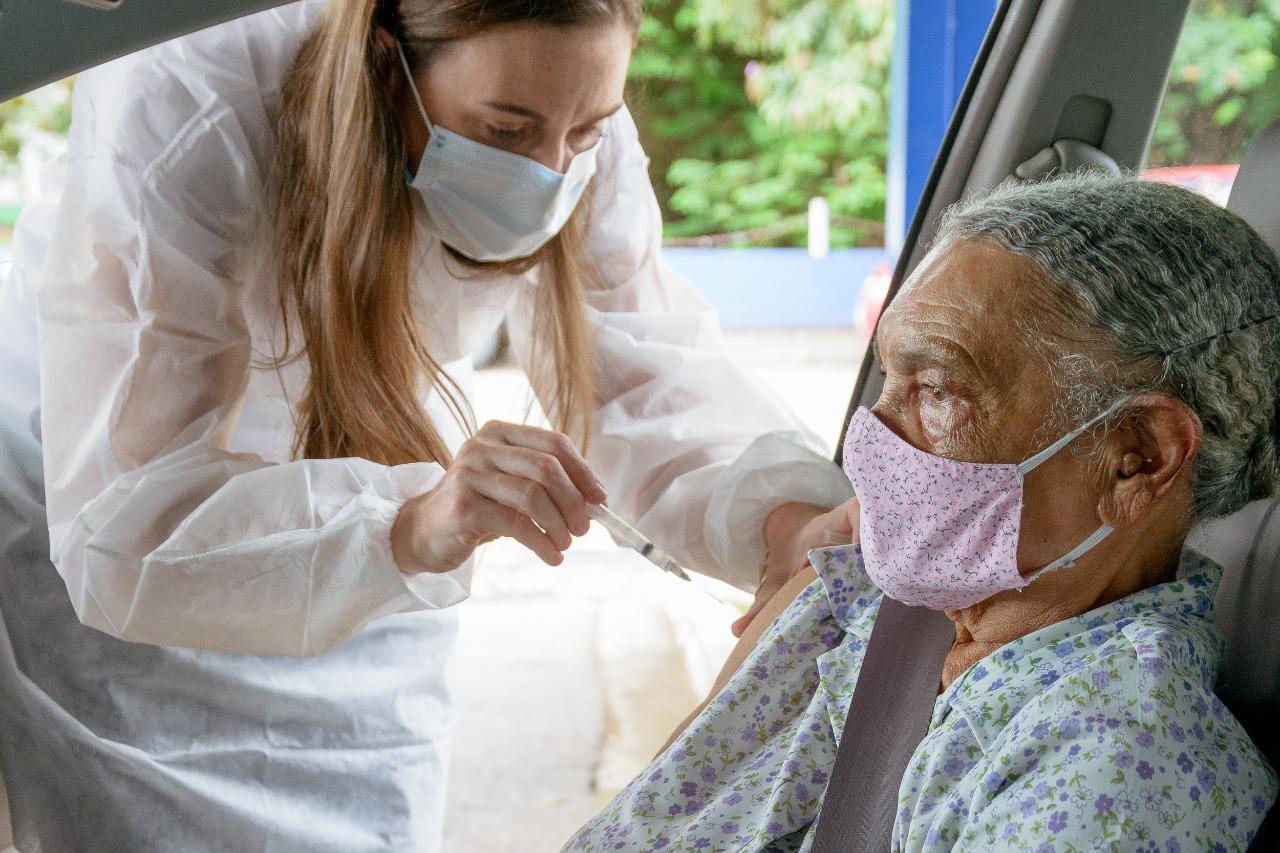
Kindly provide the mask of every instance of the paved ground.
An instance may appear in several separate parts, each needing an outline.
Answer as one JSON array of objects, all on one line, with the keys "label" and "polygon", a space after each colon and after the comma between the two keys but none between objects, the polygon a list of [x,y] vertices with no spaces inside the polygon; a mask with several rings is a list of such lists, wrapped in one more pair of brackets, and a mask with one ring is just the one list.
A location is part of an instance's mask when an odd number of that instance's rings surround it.
[{"label": "paved ground", "polygon": [[[705,693],[734,641],[727,627],[748,597],[712,580],[697,579],[730,604],[722,605],[700,590],[654,570],[638,556],[615,548],[606,535],[596,530],[575,544],[561,568],[548,568],[511,543],[495,542],[483,555],[471,599],[462,606],[459,650],[453,670],[458,718],[450,780],[445,846],[447,853],[535,853],[555,850],[641,769]],[[821,436],[834,445],[865,344],[849,332],[789,331],[733,334],[728,345]],[[478,373],[478,417],[520,418],[525,387],[519,372],[499,368]]]}]

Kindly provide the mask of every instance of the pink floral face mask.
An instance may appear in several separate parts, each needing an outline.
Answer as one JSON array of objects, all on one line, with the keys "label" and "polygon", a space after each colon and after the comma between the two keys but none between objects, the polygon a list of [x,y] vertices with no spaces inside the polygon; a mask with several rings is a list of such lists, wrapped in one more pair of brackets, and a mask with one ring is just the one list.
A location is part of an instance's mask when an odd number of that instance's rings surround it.
[{"label": "pink floral face mask", "polygon": [[1048,571],[1070,566],[1113,531],[1104,523],[1073,550],[1024,578],[1018,571],[1017,558],[1025,476],[1081,434],[1119,409],[1128,399],[1121,399],[1096,417],[1020,464],[981,464],[947,459],[919,450],[895,434],[867,408],[857,410],[845,438],[844,465],[860,503],[860,537],[867,573],[885,594],[904,603],[941,610],[962,609],[1008,589],[1020,589]]}]

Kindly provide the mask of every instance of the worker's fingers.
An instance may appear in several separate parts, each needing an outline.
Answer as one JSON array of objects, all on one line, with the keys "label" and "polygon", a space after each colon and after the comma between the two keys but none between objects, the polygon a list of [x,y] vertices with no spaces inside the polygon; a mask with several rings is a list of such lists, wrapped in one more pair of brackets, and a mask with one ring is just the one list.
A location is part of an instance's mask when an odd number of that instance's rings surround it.
[{"label": "worker's fingers", "polygon": [[492,421],[485,424],[478,433],[477,437],[499,440],[511,445],[520,446],[550,454],[556,457],[571,480],[587,500],[593,503],[603,503],[607,498],[607,493],[571,440],[562,433],[523,425],[497,421]]},{"label": "worker's fingers", "polygon": [[549,565],[556,566],[564,562],[561,551],[547,534],[541,530],[525,513],[478,495],[468,503],[470,516],[468,523],[477,529],[515,539]]},{"label": "worker's fingers", "polygon": [[494,470],[484,472],[471,480],[471,487],[490,500],[521,513],[532,520],[544,531],[559,552],[565,550],[572,544],[572,534],[559,508],[539,482]]},{"label": "worker's fingers", "polygon": [[590,519],[587,502],[583,494],[571,480],[556,456],[540,451],[508,444],[494,444],[489,446],[484,463],[510,475],[540,484],[554,502],[569,531],[575,535],[584,535],[589,528]]}]

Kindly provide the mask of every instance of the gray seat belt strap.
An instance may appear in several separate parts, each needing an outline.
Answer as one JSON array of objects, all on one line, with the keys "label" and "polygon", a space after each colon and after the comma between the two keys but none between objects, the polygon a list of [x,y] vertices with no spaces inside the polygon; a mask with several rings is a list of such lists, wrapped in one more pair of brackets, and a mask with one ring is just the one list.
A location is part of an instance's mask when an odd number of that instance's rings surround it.
[{"label": "gray seat belt strap", "polygon": [[908,762],[927,730],[938,693],[943,664],[955,638],[954,624],[938,611],[905,605],[886,596],[882,600],[860,671],[815,830],[814,853],[887,853],[890,849],[892,829],[897,809],[899,787]]}]

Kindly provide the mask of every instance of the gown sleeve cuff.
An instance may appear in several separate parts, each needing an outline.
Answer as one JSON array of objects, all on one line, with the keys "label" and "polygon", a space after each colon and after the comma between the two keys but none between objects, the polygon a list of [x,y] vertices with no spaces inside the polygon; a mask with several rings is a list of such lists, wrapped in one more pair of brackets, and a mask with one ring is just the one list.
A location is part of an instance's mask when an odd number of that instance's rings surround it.
[{"label": "gown sleeve cuff", "polygon": [[432,464],[398,465],[372,486],[379,496],[377,511],[379,518],[375,545],[371,550],[371,558],[381,565],[380,575],[395,579],[395,583],[403,588],[401,600],[394,611],[446,608],[460,603],[470,595],[474,566],[474,556],[455,569],[448,572],[436,573],[430,572],[412,573],[401,571],[394,558],[390,540],[391,530],[399,511],[407,500],[430,490],[439,480],[440,468]]},{"label": "gown sleeve cuff", "polygon": [[770,512],[784,503],[801,502],[833,509],[853,496],[852,485],[837,465],[810,446],[803,435],[796,431],[782,430],[764,434],[754,440],[735,460],[722,476],[713,491],[705,518],[704,536],[709,550],[722,567],[725,579],[747,592],[755,591],[764,557],[763,525]]}]

